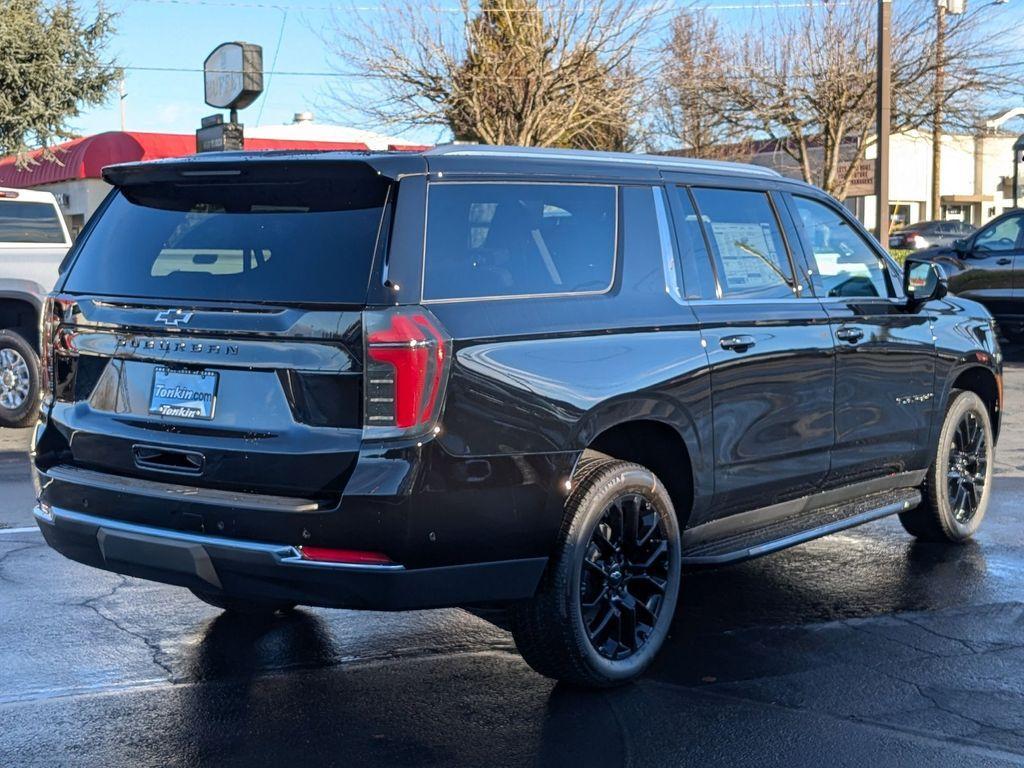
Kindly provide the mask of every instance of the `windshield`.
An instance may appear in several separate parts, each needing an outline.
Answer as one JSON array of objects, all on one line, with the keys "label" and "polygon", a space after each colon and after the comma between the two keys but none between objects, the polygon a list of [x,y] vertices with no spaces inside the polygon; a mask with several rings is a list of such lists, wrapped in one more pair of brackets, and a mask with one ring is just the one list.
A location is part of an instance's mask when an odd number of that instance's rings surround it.
[{"label": "windshield", "polygon": [[296,182],[169,184],[132,185],[117,192],[105,208],[72,266],[65,290],[74,293],[177,300],[229,300],[264,302],[363,303],[387,192],[386,181],[362,177],[348,181],[330,178]]}]

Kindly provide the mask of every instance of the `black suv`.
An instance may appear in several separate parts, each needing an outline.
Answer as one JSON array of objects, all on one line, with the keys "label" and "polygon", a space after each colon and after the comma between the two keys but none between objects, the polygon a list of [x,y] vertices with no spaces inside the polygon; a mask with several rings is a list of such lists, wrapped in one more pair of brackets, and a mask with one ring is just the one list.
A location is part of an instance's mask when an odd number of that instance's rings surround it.
[{"label": "black suv", "polygon": [[988,506],[1001,399],[1001,357],[989,314],[974,302],[947,297],[937,268],[911,261],[904,275],[843,207],[819,191],[761,168],[663,157],[503,148],[447,147],[422,153],[220,154],[107,168],[114,190],[76,243],[44,317],[46,395],[33,447],[39,487],[38,522],[50,546],[85,564],[190,588],[199,598],[226,610],[270,613],[299,604],[389,610],[454,606],[503,613],[526,660],[541,673],[583,685],[611,685],[636,676],[651,662],[670,626],[684,566],[718,565],[749,558],[895,513],[916,537],[956,543],[974,534]]},{"label": "black suv", "polygon": [[1024,273],[1024,208],[1010,210],[991,221],[972,235],[955,241],[950,246],[930,248],[914,255],[916,259],[931,261],[939,265],[947,278],[950,291],[960,296],[978,301],[987,307],[999,323],[1004,334],[1015,340],[1024,340],[1024,294],[1016,284],[1016,271],[1019,267]]}]

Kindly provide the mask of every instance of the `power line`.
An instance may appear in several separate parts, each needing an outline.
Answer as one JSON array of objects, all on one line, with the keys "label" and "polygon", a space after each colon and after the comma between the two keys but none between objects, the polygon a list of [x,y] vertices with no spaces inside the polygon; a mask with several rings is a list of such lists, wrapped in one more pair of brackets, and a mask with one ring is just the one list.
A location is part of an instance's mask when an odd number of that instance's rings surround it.
[{"label": "power line", "polygon": [[[262,9],[284,11],[294,10],[315,11],[327,11],[342,10],[346,11],[387,13],[396,10],[394,6],[380,5],[372,5],[349,7],[337,5],[295,5],[290,3],[286,5],[252,0],[224,0],[217,2],[210,0],[128,0],[132,3],[190,6],[200,6],[218,8]],[[828,5],[834,6],[851,6],[854,2],[828,2],[828,0],[767,0],[763,2],[725,3],[708,3],[699,10],[716,11],[771,9],[811,8]],[[438,13],[463,14],[463,9],[456,6],[442,6],[429,9]],[[673,2],[666,2],[666,10],[677,8],[684,10],[690,7],[686,2],[679,5]],[[506,9],[511,12],[535,13],[534,8]]]},{"label": "power line", "polygon": [[[331,78],[363,80],[384,80],[388,79],[385,75],[357,72],[279,70],[268,70],[263,73],[268,79],[277,76]],[[201,74],[207,71],[200,67],[142,66],[127,65],[114,68],[130,72],[153,72],[195,74]],[[1024,68],[1024,61],[1019,61],[973,67],[972,69],[979,70]],[[529,75],[510,75],[506,76],[486,75],[477,75],[475,79],[484,80],[511,81],[517,77],[532,77]],[[822,74],[821,72],[806,70],[794,70],[787,73],[791,78],[812,78]],[[736,79],[746,79],[751,76],[747,72],[731,72],[719,74]],[[213,74],[223,73],[228,74],[237,72],[234,70],[209,70]]]},{"label": "power line", "polygon": [[[356,73],[347,73],[320,71],[264,71],[265,76],[292,76],[368,78],[372,76]],[[190,73],[204,73],[204,68],[188,67],[163,67],[141,66],[121,66],[117,67],[126,71],[157,72]],[[238,70],[208,70],[212,73],[236,73]]]},{"label": "power line", "polygon": [[288,11],[283,9],[281,25],[271,64],[271,72],[267,80],[266,88],[264,91],[257,117],[257,123],[261,122],[263,112],[268,99],[269,92],[273,81],[273,73],[277,65],[278,57],[280,51],[288,15]]}]

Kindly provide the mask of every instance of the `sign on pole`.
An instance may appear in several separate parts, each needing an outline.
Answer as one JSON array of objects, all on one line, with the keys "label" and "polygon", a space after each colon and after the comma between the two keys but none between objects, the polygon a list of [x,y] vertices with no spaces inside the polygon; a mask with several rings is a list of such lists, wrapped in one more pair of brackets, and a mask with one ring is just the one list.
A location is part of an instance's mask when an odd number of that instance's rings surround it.
[{"label": "sign on pole", "polygon": [[212,51],[204,62],[205,101],[210,106],[235,110],[244,108],[250,104],[262,93],[263,85],[262,48],[258,45],[241,42],[223,43]]},{"label": "sign on pole", "polygon": [[213,107],[230,110],[230,121],[224,124],[223,116],[219,114],[203,118],[201,128],[196,131],[196,152],[240,150],[244,147],[243,127],[238,121],[237,110],[249,106],[263,91],[262,46],[241,42],[222,43],[211,52],[204,62],[204,93],[206,103]]}]

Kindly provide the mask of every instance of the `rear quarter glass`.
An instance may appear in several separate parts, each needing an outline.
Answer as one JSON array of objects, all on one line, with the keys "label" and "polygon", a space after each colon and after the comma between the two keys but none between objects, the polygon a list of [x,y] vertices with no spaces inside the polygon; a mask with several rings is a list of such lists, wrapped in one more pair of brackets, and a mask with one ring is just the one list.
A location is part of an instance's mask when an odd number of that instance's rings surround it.
[{"label": "rear quarter glass", "polygon": [[613,279],[617,236],[617,196],[615,186],[594,184],[536,183],[445,182],[429,185],[423,290],[424,301],[436,301],[593,293],[607,292]]},{"label": "rear quarter glass", "polygon": [[134,185],[120,189],[106,207],[72,267],[64,290],[73,293],[176,300],[231,300],[295,303],[363,304],[388,190],[387,181],[368,182],[363,178],[347,182],[343,179],[316,179],[291,183],[167,183]]}]

